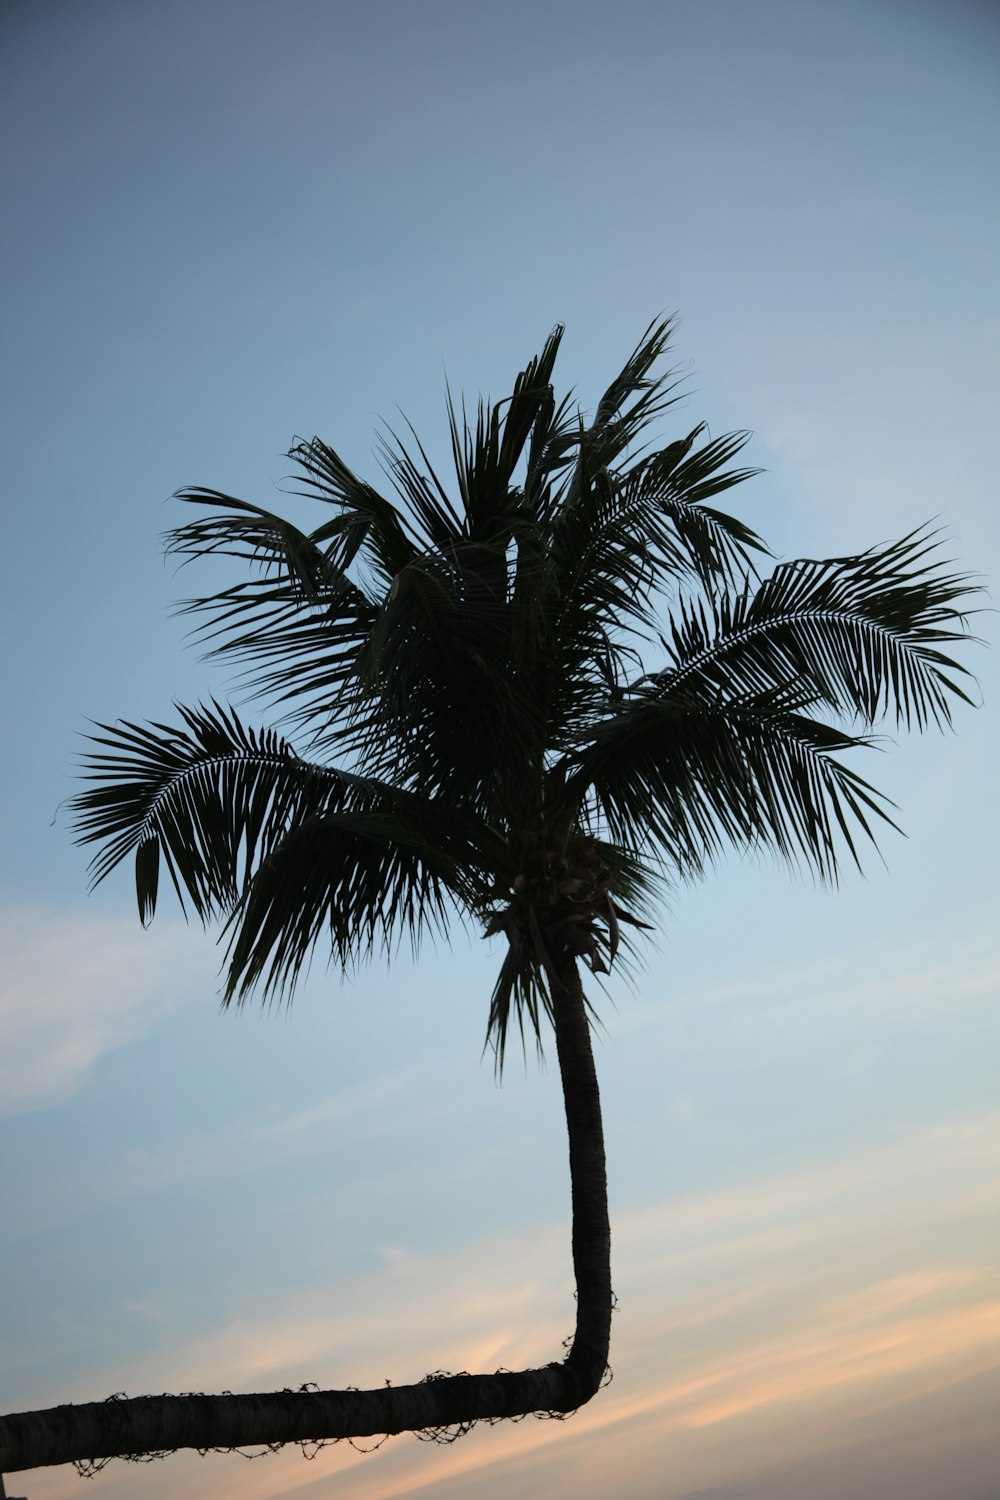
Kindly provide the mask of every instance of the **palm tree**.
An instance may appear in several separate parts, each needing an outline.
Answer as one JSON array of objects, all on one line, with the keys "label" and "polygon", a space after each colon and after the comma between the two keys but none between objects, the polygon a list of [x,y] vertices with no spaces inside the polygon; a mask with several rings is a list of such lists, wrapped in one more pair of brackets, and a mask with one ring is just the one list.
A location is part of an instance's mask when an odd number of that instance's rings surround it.
[{"label": "palm tree", "polygon": [[966,636],[959,604],[971,585],[939,564],[934,535],[921,531],[854,556],[782,563],[760,576],[767,549],[750,528],[711,503],[757,471],[728,466],[747,441],[745,432],[706,441],[704,423],[663,448],[636,446],[680,396],[672,372],[657,374],[672,323],[653,323],[588,420],[550,384],[563,329],[557,327],[502,403],[480,403],[474,424],[448,400],[455,490],[441,482],[416,435],[381,444],[392,500],[360,478],[319,438],[291,447],[301,493],[321,507],[320,524],[308,533],[266,510],[211,489],[185,489],[177,497],[200,512],[168,535],[177,557],[236,559],[248,576],[186,604],[211,655],[242,664],[242,687],[280,709],[283,728],[250,729],[236,711],[213,703],[180,710],[181,723],[100,726],[74,813],[80,841],[97,844],[95,883],[133,855],[141,920],[153,918],[162,866],[180,899],[206,923],[220,921],[227,945],[225,1003],[242,1004],[252,993],[286,998],[316,948],[346,969],[373,951],[464,916],[503,948],[487,1026],[501,1065],[513,1025],[524,1040],[554,1030],[569,1136],[578,1325],[566,1359],[530,1371],[441,1378],[383,1391],[124,1400],[0,1420],[0,1469],[190,1446],[203,1448],[434,1428],[532,1411],[568,1412],[593,1397],[606,1373],[612,1298],[603,1134],[581,966],[600,976],[632,943],[667,886],[705,871],[726,848],[773,851],[831,881],[889,815],[887,802],[846,763],[885,715],[917,728],[948,723],[954,700],[968,698],[950,649]]}]

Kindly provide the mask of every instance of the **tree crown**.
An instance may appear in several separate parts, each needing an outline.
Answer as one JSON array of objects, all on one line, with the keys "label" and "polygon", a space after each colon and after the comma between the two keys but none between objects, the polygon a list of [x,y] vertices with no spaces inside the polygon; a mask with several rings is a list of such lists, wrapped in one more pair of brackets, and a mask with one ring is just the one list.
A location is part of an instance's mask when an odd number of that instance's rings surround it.
[{"label": "tree crown", "polygon": [[168,550],[184,560],[221,556],[243,563],[247,575],[222,590],[184,602],[210,655],[241,664],[243,689],[277,707],[305,755],[276,729],[255,730],[218,703],[181,711],[182,725],[99,725],[85,771],[92,784],[72,802],[79,840],[100,844],[92,864],[95,883],[133,853],[141,918],[153,917],[162,861],[177,893],[205,921],[221,918],[229,941],[226,999],[288,992],[319,941],[343,964],[462,912],[508,940],[489,1016],[501,1059],[511,1016],[537,1035],[559,957],[580,957],[600,973],[666,882],[699,873],[726,847],[771,849],[829,879],[889,815],[889,803],[843,761],[886,716],[913,728],[948,724],[955,700],[970,701],[953,648],[967,637],[962,604],[974,585],[940,561],[937,536],[925,529],[854,556],[780,563],[760,577],[766,546],[744,522],[717,508],[716,499],[758,471],[732,465],[749,434],[707,438],[704,423],[660,448],[649,442],[651,427],[680,400],[675,372],[658,373],[673,324],[655,321],[587,419],[551,382],[563,329],[558,326],[500,403],[480,402],[473,422],[448,399],[453,487],[440,480],[416,434],[381,444],[391,498],[361,479],[318,437],[291,447],[300,493],[321,506],[320,524],[307,533],[270,511],[209,488],[182,489],[176,498],[201,513],[168,534]]}]

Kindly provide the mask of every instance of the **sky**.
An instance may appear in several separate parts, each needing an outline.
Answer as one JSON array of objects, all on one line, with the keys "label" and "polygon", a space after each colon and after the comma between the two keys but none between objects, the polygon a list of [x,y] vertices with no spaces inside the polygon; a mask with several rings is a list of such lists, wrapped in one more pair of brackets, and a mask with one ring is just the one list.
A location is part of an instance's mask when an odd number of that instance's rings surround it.
[{"label": "sky", "polygon": [[[704,419],[713,434],[746,427],[760,476],[733,494],[734,507],[785,558],[853,553],[935,518],[960,566],[995,581],[1000,565],[996,499],[1000,16],[974,0],[656,3],[261,0],[4,0],[0,13],[2,171],[4,602],[0,1030],[0,1411],[147,1392],[405,1383],[434,1370],[511,1368],[555,1359],[573,1323],[566,1152],[556,1067],[513,1055],[500,1082],[482,1045],[499,948],[460,928],[451,943],[340,980],[318,960],[290,1010],[220,1010],[219,949],[167,904],[143,932],[127,869],[88,896],[85,852],[73,847],[65,813],[88,720],[171,719],[171,704],[227,693],[227,680],[188,648],[170,603],[188,591],[160,554],[174,489],[196,483],[276,506],[292,438],[319,434],[375,479],[374,429],[405,414],[437,454],[445,447],[444,389],[501,397],[557,321],[567,327],[556,378],[590,408],[653,316],[678,314],[673,356],[689,392],[664,442]],[[482,1426],[448,1447],[399,1436],[367,1456],[344,1443],[315,1454],[177,1456],[141,1467],[114,1462],[89,1484],[59,1467],[12,1476],[7,1488],[32,1500],[155,1500],[182,1492],[193,1500],[459,1500],[604,1500],[997,1500],[1000,1495],[1000,1155],[995,656],[970,647],[983,705],[956,713],[955,733],[885,742],[860,768],[898,804],[901,827],[835,893],[766,863],[732,859],[672,901],[638,974],[610,983],[596,1045],[607,1132],[616,1295],[610,1386],[571,1420]],[[994,614],[970,627],[995,639]]]}]

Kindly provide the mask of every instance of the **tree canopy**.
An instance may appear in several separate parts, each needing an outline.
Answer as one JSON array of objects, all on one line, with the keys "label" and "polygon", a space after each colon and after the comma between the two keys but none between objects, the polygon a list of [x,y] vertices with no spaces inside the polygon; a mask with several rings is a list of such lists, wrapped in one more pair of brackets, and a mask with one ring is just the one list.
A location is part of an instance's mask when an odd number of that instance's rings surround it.
[{"label": "tree canopy", "polygon": [[501,961],[486,1020],[501,1063],[513,1023],[526,1038],[554,1028],[569,1136],[578,1325],[566,1360],[528,1371],[453,1376],[386,1391],[144,1399],[0,1418],[0,1469],[166,1449],[358,1436],[577,1407],[594,1395],[606,1373],[612,1299],[603,1134],[580,966],[604,974],[673,885],[704,872],[726,849],[770,851],[832,882],[891,819],[889,803],[853,766],[881,723],[915,729],[947,725],[970,680],[954,653],[967,636],[964,608],[975,585],[942,559],[938,537],[926,528],[850,556],[777,562],[754,531],[716,502],[758,471],[735,463],[750,435],[709,436],[703,422],[661,447],[650,433],[683,396],[674,373],[660,370],[673,325],[654,321],[589,416],[552,386],[563,329],[557,327],[502,401],[448,410],[453,475],[441,479],[415,432],[381,441],[388,494],[366,482],[318,437],[292,445],[296,492],[318,506],[314,530],[212,488],[182,489],[177,498],[198,513],[168,534],[168,551],[185,562],[220,558],[242,569],[235,581],[184,602],[208,655],[238,667],[241,694],[270,705],[278,723],[255,729],[237,709],[212,702],[179,709],[179,722],[97,725],[73,815],[79,841],[95,845],[95,883],[132,858],[141,920],[155,914],[162,868],[181,903],[225,934],[225,1002],[288,996],[316,952],[346,971],[372,953],[465,918],[501,945]]},{"label": "tree canopy", "polygon": [[674,373],[657,371],[672,334],[668,319],[652,324],[589,418],[551,385],[563,329],[557,327],[502,402],[480,402],[473,423],[448,400],[453,480],[440,480],[416,434],[381,441],[389,497],[358,476],[318,437],[292,446],[296,491],[318,504],[320,524],[307,533],[274,513],[211,488],[182,489],[177,499],[201,513],[169,534],[168,551],[185,561],[220,556],[243,566],[245,578],[185,603],[211,656],[241,665],[241,690],[281,710],[281,728],[255,729],[217,703],[181,710],[181,723],[103,726],[87,771],[95,785],[74,800],[80,839],[96,843],[95,881],[133,854],[141,918],[153,917],[162,865],[179,897],[205,921],[223,920],[229,944],[226,1000],[289,993],[318,943],[345,969],[370,951],[462,915],[508,939],[489,1019],[502,1056],[511,1012],[537,1032],[546,1002],[546,939],[537,919],[548,857],[589,859],[601,890],[575,938],[590,967],[604,968],[633,909],[648,913],[668,883],[700,872],[728,846],[771,849],[830,880],[889,817],[888,804],[848,761],[884,717],[918,728],[949,722],[952,702],[967,697],[962,669],[948,653],[966,635],[957,604],[969,581],[939,565],[936,537],[925,529],[850,557],[778,563],[762,578],[769,555],[760,537],[714,502],[758,471],[732,465],[749,434],[704,439],[705,423],[662,448],[637,446],[681,396]]}]

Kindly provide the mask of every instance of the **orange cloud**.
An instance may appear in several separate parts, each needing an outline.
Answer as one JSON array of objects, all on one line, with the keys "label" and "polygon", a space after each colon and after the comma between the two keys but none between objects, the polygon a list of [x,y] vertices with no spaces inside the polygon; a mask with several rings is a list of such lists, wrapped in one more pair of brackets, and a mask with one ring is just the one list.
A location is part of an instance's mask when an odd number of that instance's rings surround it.
[{"label": "orange cloud", "polygon": [[[533,1421],[477,1432],[442,1450],[397,1438],[367,1461],[345,1444],[324,1451],[308,1466],[296,1449],[248,1466],[233,1458],[202,1465],[182,1455],[144,1478],[143,1496],[183,1492],[194,1500],[297,1498],[337,1475],[337,1500],[395,1500],[421,1491],[533,1496],[574,1494],[596,1500],[614,1483],[607,1455],[627,1451],[636,1473],[670,1471],[680,1492],[761,1468],[777,1453],[809,1456],[880,1411],[907,1410],[928,1393],[952,1390],[1000,1365],[1000,1280],[994,1267],[999,1199],[1000,1113],[935,1126],[820,1168],[625,1213],[615,1239],[616,1282],[623,1305],[614,1328],[615,1381],[569,1424]],[[378,1271],[350,1282],[302,1289],[271,1308],[159,1357],[157,1379],[143,1366],[117,1382],[132,1389],[257,1388],[314,1380],[331,1385],[417,1379],[429,1368],[508,1368],[552,1357],[573,1321],[566,1227],[554,1226],[529,1241],[517,1233],[444,1258],[390,1257]],[[76,1478],[30,1475],[30,1500],[70,1500]],[[118,1464],[101,1481],[101,1500],[130,1497],[135,1470]],[[544,1478],[558,1457],[559,1481]]]}]

